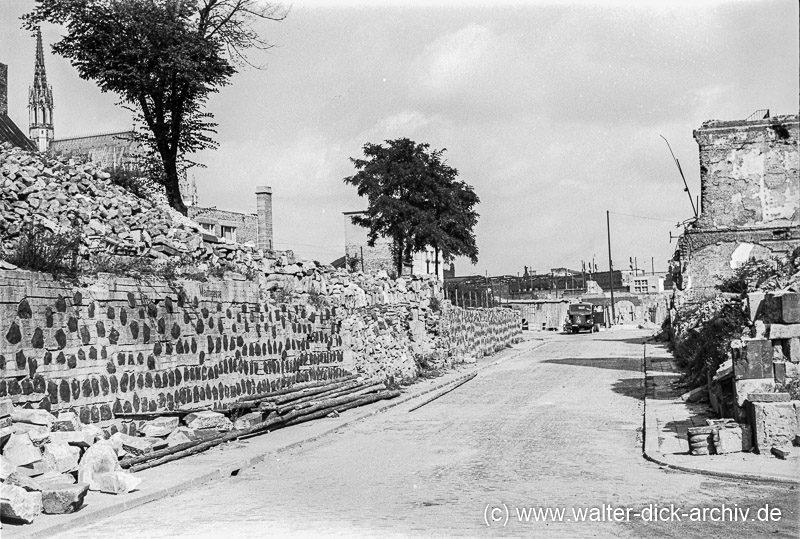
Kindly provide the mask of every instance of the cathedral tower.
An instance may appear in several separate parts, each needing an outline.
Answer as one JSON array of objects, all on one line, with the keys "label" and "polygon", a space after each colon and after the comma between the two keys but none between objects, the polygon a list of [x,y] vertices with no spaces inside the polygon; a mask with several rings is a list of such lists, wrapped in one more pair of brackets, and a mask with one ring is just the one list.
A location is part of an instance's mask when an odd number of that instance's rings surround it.
[{"label": "cathedral tower", "polygon": [[35,67],[34,81],[29,90],[29,134],[30,138],[42,152],[47,151],[54,136],[53,120],[52,116],[53,110],[53,104],[52,87],[47,83],[41,32],[37,27],[37,37]]}]

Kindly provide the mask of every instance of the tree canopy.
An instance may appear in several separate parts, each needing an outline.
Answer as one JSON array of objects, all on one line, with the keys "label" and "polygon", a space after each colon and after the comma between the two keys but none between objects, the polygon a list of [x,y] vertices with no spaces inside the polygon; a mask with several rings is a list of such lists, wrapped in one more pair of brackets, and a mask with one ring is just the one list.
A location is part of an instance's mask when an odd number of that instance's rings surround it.
[{"label": "tree canopy", "polygon": [[436,254],[437,267],[440,252],[446,262],[457,256],[466,256],[476,264],[478,251],[473,230],[479,216],[473,209],[480,201],[470,185],[457,180],[458,171],[443,160],[444,150],[431,150],[429,144],[415,142],[406,138],[385,141],[385,145],[368,143],[363,146],[364,159],[350,158],[358,173],[343,179],[345,183],[356,186],[359,196],[367,197],[368,205],[365,215],[352,217],[354,223],[368,229],[368,245],[373,246],[379,236],[391,239],[394,266],[398,275],[402,273],[403,264],[411,258],[413,253],[432,246]]},{"label": "tree canopy", "polygon": [[140,126],[140,140],[145,143],[159,167],[155,179],[164,186],[170,205],[183,213],[187,211],[179,190],[180,173],[193,164],[186,156],[190,153],[217,146],[212,138],[216,125],[205,108],[209,95],[228,84],[237,67],[248,63],[245,53],[249,48],[266,49],[271,46],[256,33],[251,24],[258,19],[281,20],[288,14],[282,6],[255,0],[38,0],[32,12],[24,16],[24,27],[32,31],[43,22],[66,25],[67,34],[52,47],[56,53],[70,60],[82,79],[95,81],[102,91],[120,95],[122,105],[133,111]]}]

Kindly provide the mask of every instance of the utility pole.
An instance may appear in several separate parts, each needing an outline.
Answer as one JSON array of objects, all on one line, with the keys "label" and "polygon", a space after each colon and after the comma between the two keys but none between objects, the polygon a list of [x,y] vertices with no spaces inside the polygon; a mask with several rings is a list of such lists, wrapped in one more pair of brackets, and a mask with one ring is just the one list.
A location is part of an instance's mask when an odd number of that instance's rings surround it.
[{"label": "utility pole", "polygon": [[610,288],[611,308],[611,314],[612,318],[611,323],[612,325],[615,321],[615,307],[614,303],[613,280],[613,269],[611,251],[610,226],[610,213],[607,209],[607,223],[608,245],[609,269]]},{"label": "utility pole", "polygon": [[654,257],[651,257],[651,275],[654,275]]}]

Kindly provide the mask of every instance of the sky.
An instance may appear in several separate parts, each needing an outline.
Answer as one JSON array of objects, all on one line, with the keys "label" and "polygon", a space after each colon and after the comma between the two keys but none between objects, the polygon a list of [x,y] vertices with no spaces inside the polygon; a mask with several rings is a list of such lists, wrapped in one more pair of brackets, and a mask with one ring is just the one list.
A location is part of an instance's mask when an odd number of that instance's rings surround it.
[{"label": "sky", "polygon": [[[446,160],[481,198],[476,236],[480,254],[477,265],[456,258],[456,275],[522,273],[525,265],[541,273],[556,267],[581,268],[581,261],[594,260],[599,270],[608,270],[606,211],[610,212],[611,245],[615,269],[626,269],[632,256],[642,268],[664,271],[675,246],[676,224],[693,217],[690,201],[663,137],[667,138],[686,175],[692,198],[700,194],[698,149],[691,133],[707,119],[743,120],[756,110],[769,108],[773,115],[798,113],[799,19],[797,0],[559,1],[375,2],[296,0],[283,22],[259,21],[255,28],[276,47],[249,56],[261,69],[243,69],[208,102],[218,124],[219,149],[194,156],[208,168],[194,170],[200,205],[254,213],[256,185],[272,186],[275,245],[326,263],[344,255],[344,212],[365,209],[366,202],[341,180],[355,172],[349,158],[362,156],[362,146],[404,136],[446,151]],[[81,80],[68,61],[48,51],[64,30],[51,24],[43,28],[48,78],[54,93],[56,138],[129,129],[130,117],[112,94],[101,94],[93,82]],[[0,61],[9,65],[9,115],[27,130],[27,90],[33,79],[35,40],[20,28],[18,16],[32,8],[34,0],[1,0],[0,5]]]}]

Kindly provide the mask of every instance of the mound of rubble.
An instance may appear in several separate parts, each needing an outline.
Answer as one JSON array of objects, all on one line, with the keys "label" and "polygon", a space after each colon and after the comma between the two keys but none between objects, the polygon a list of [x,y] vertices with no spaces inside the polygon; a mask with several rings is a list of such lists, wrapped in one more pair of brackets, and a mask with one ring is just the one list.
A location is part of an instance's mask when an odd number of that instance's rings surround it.
[{"label": "mound of rubble", "polygon": [[112,182],[110,174],[91,163],[83,163],[72,158],[29,152],[4,143],[0,148],[0,255],[13,253],[26,224],[37,224],[54,233],[69,233],[80,229],[85,253],[100,252],[165,259],[171,256],[182,256],[188,262],[205,266],[225,260],[245,268],[258,266],[265,254],[245,245],[221,243],[216,237],[203,233],[198,224],[169,208],[138,197],[124,188]]}]

